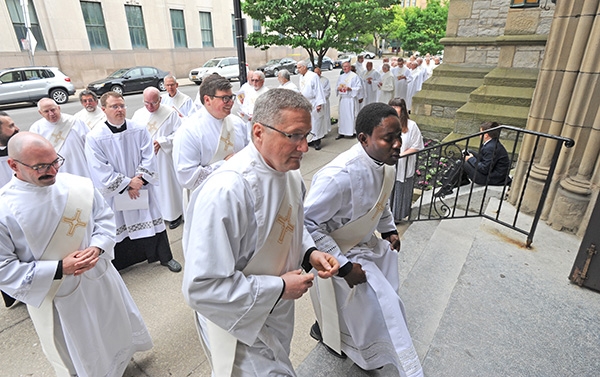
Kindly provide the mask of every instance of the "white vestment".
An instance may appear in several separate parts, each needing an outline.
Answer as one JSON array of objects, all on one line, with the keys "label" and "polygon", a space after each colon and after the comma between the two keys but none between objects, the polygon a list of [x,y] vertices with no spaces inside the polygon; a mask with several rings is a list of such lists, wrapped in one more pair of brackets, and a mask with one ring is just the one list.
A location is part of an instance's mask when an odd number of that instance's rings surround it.
[{"label": "white vestment", "polygon": [[407,91],[407,95],[405,101],[407,106],[407,110],[411,111],[412,107],[412,99],[415,94],[420,90],[419,87],[419,80],[420,82],[419,76],[420,78],[418,69],[411,70],[411,72],[413,79],[409,84],[408,82]]},{"label": "white vestment", "polygon": [[[156,188],[158,198],[163,219],[169,221],[173,221],[180,217],[183,213],[182,205],[182,187],[178,183],[173,162],[172,154],[173,146],[173,138],[175,133],[181,124],[181,120],[176,110],[172,108],[165,106],[161,103],[157,111],[151,113],[144,107],[137,110],[132,118],[132,121],[146,126],[152,137],[153,141],[157,141],[160,147],[156,156],[158,171],[159,184]],[[163,120],[161,124],[153,124],[158,120]]]},{"label": "white vestment", "polygon": [[363,102],[364,106],[369,104],[377,101],[378,84],[380,80],[380,73],[373,69],[370,71],[364,71],[363,81],[365,84],[365,98]]},{"label": "white vestment", "polygon": [[257,91],[253,88],[246,89],[244,93],[244,101],[241,107],[241,111],[243,119],[247,121],[251,120],[253,114],[255,102],[259,96],[270,89],[264,85]]},{"label": "white vestment", "polygon": [[282,88],[292,90],[296,92],[300,92],[300,91],[296,85],[291,81],[289,81],[284,84],[280,85],[279,88]]},{"label": "white vestment", "polygon": [[[161,215],[155,187],[158,182],[157,167],[151,136],[144,126],[127,119],[125,124],[121,128],[126,127],[124,131],[114,133],[106,124],[102,127],[97,127],[88,134],[86,145],[86,155],[95,187],[99,189],[115,213],[116,227],[116,241],[120,242],[127,237],[132,240],[154,236],[166,229]],[[128,197],[127,188],[132,178],[139,175],[147,182],[140,191],[144,190],[148,191],[148,209],[115,210],[114,200],[117,195],[124,195]]]},{"label": "white vestment", "polygon": [[[186,217],[183,239],[183,247],[186,264],[183,280],[183,292],[185,300],[196,312],[203,342],[211,349],[207,335],[206,318],[238,339],[232,377],[295,376],[289,357],[294,317],[294,300],[279,300],[284,287],[279,276],[288,271],[298,269],[307,250],[315,245],[303,225],[302,193],[297,193],[298,201],[288,204],[298,207],[297,215],[286,218],[280,214],[280,204],[283,199],[287,182],[295,172],[278,172],[268,166],[252,142],[243,150],[232,157],[216,172],[212,174],[192,196]],[[265,242],[272,229],[283,237],[292,237],[290,249],[282,269],[267,275],[245,275],[242,271]]]},{"label": "white vestment", "polygon": [[[120,276],[110,261],[113,257],[115,226],[113,214],[98,191],[94,190],[91,218],[77,218],[86,231],[79,249],[95,246],[105,250],[95,267],[79,276],[63,275],[62,282],[53,300],[55,335],[53,339],[43,338],[68,351],[62,353],[64,362],[68,369],[75,368],[70,373],[63,367],[61,376],[75,373],[79,376],[122,376],[134,352],[151,349],[152,343],[148,331],[134,302]],[[70,186],[74,177],[65,173],[59,173],[56,177],[56,183],[46,187],[38,187],[14,177],[0,192],[0,261],[0,288],[16,299],[36,308],[42,304],[54,280],[58,261],[41,258],[60,221],[67,221],[64,211]]]},{"label": "white vestment", "polygon": [[394,77],[390,70],[383,74],[380,79],[380,83],[379,90],[380,90],[378,102],[382,102],[383,103],[388,104],[391,99],[393,98],[395,89],[394,81]]},{"label": "white vestment", "polygon": [[[333,283],[338,311],[342,351],[360,367],[369,370],[388,364],[396,365],[401,376],[423,376],[421,366],[406,325],[403,305],[398,293],[399,284],[397,252],[391,249],[388,241],[377,237],[373,231],[377,230],[383,234],[396,230],[388,204],[378,213],[380,217],[375,229],[365,229],[364,238],[344,255],[330,234],[344,225],[359,218],[369,212],[377,201],[383,185],[384,166],[377,163],[369,157],[359,143],[348,149],[314,175],[305,203],[305,225],[315,241],[318,249],[336,256],[342,267],[348,262],[360,263],[367,276],[367,282],[350,288],[343,278],[333,277]],[[317,319],[322,324],[318,278],[311,293]]]},{"label": "white vestment", "polygon": [[10,167],[7,162],[8,158],[7,151],[7,147],[1,148],[0,146],[0,188],[10,181],[14,175],[14,171]]},{"label": "white vestment", "polygon": [[[324,137],[327,132],[327,128],[325,124],[322,120],[324,114],[323,107],[326,101],[324,92],[319,77],[316,73],[307,70],[305,74],[300,76],[299,85],[300,91],[305,98],[312,104],[311,118],[312,132],[314,135],[314,140],[318,140]],[[318,112],[317,107],[320,106],[321,108]]]},{"label": "white vestment", "polygon": [[[419,128],[415,122],[409,119],[407,121],[408,130],[406,133],[402,133],[401,137],[402,139],[401,154],[410,149],[415,149],[420,150],[424,148],[423,138]],[[398,160],[397,176],[396,177],[397,181],[404,182],[406,176],[408,179],[414,175],[416,166],[416,155],[412,155],[407,158],[402,158]]]},{"label": "white vestment", "polygon": [[[407,92],[409,83],[413,80],[410,69],[405,66],[401,67],[395,67],[397,68],[395,76],[395,97],[404,99],[406,102],[407,98]],[[398,79],[398,76],[406,76],[402,79]]]},{"label": "white vestment", "polygon": [[[337,80],[336,89],[336,95],[340,96],[339,105],[339,113],[338,134],[346,136],[353,136],[355,133],[355,121],[358,111],[358,97],[361,86],[361,79],[355,73],[350,71],[350,72],[341,74]],[[352,90],[347,90],[348,87]]]},{"label": "white vestment", "polygon": [[[215,170],[223,164],[225,160],[221,160],[211,163],[219,145],[224,120],[213,117],[205,107],[186,120],[175,134],[173,141],[173,160],[177,178],[180,184],[186,189],[193,190]],[[248,144],[248,134],[245,123],[238,117],[229,114],[226,119],[234,124],[234,135],[231,135],[227,143],[233,143],[233,152],[238,152]]]},{"label": "white vestment", "polygon": [[322,120],[325,124],[328,133],[330,132],[332,127],[331,120],[331,108],[329,99],[331,94],[331,87],[329,79],[323,76],[320,77],[321,86],[322,86],[326,101],[324,107]]},{"label": "white vestment", "polygon": [[[50,123],[44,118],[37,121],[32,124],[28,131],[39,134],[48,140],[54,145],[61,142],[61,146],[55,151],[65,159],[64,164],[59,171],[87,177],[90,177],[90,172],[87,164],[84,150],[85,148],[86,136],[90,129],[80,120],[68,114],[61,114],[60,120],[55,123]],[[68,134],[62,134],[65,132],[55,132],[57,128],[63,127],[70,127]]]},{"label": "white vestment", "polygon": [[94,128],[99,125],[102,125],[106,120],[106,116],[104,112],[98,105],[94,112],[89,112],[84,108],[75,114],[74,113],[74,117],[83,121],[87,125],[90,130]]},{"label": "white vestment", "polygon": [[195,112],[197,108],[193,101],[190,97],[183,93],[178,90],[177,91],[174,97],[171,97],[168,92],[161,94],[161,106],[167,106],[172,107],[185,117],[188,117]]}]

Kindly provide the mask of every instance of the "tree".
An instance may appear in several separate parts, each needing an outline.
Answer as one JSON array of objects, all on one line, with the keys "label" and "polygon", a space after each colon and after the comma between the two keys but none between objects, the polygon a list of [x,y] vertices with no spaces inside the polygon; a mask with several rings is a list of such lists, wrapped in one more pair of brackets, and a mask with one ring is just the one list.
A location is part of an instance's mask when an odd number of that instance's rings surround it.
[{"label": "tree", "polygon": [[308,54],[313,66],[320,66],[323,57],[330,48],[335,48],[341,51],[357,51],[362,49],[361,35],[374,32],[383,23],[391,22],[393,18],[390,7],[394,0],[245,0],[242,6],[244,13],[261,22],[265,32],[254,32],[248,35],[247,44],[267,50],[272,45],[279,45],[304,48]]},{"label": "tree", "polygon": [[448,12],[448,1],[443,6],[440,0],[427,0],[427,7],[424,9],[413,7],[404,8],[401,13],[403,19],[406,27],[400,32],[398,36],[402,43],[402,48],[406,51],[418,51],[423,54],[428,53],[435,54],[444,48],[439,42],[445,35]]}]

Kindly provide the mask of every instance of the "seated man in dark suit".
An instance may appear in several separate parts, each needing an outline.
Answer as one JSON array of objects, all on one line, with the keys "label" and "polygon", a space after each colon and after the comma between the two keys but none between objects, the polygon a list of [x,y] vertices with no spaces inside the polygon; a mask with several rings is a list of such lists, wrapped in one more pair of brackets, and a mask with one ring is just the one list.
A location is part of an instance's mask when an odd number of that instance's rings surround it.
[{"label": "seated man in dark suit", "polygon": [[436,194],[436,196],[447,195],[451,193],[453,188],[460,185],[468,184],[470,181],[480,185],[488,185],[497,186],[510,185],[512,181],[508,175],[510,168],[510,160],[506,150],[499,140],[500,133],[499,124],[495,122],[485,122],[480,127],[480,132],[489,131],[482,135],[482,143],[479,153],[470,150],[465,152],[464,159],[458,161],[447,173],[442,180],[442,188]]}]

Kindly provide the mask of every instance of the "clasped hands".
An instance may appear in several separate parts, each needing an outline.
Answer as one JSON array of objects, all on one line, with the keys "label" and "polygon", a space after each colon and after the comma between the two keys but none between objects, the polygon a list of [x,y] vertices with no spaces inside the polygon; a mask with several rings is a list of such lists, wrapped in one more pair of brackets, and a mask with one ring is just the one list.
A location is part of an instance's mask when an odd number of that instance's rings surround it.
[{"label": "clasped hands", "polygon": [[[281,276],[285,283],[285,288],[282,297],[282,299],[292,300],[300,298],[313,285],[314,275],[313,273],[303,274],[301,269],[297,269],[286,273]],[[338,273],[339,267],[339,263],[336,258],[329,254],[314,249],[310,256],[310,263],[317,271],[319,277],[324,278],[330,278]]]},{"label": "clasped hands", "polygon": [[91,269],[95,266],[99,259],[100,253],[100,248],[92,246],[82,250],[78,250],[68,255],[63,259],[62,270],[64,275],[80,275],[87,271]]}]

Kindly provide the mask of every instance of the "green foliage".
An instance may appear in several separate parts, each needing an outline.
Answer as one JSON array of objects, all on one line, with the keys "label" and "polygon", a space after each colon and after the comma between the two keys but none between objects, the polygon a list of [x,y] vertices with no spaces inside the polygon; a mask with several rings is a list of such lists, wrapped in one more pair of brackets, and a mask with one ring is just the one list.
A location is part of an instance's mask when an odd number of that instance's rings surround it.
[{"label": "green foliage", "polygon": [[317,60],[319,64],[330,47],[343,51],[361,51],[366,43],[364,35],[374,32],[383,24],[392,22],[393,15],[389,8],[394,0],[245,0],[242,4],[243,11],[252,18],[260,21],[264,28],[264,32],[255,32],[248,35],[247,41],[249,45],[266,49],[273,45],[278,45],[304,48],[308,53],[313,65]]},{"label": "green foliage", "polygon": [[402,42],[402,48],[406,51],[418,51],[422,54],[430,53],[435,54],[444,48],[438,41],[445,36],[448,13],[448,1],[443,6],[440,0],[427,0],[427,6],[424,10],[417,7],[400,8],[394,10],[395,18],[394,23],[401,23],[400,18],[404,23],[403,27],[399,28],[397,33],[390,35]]}]

